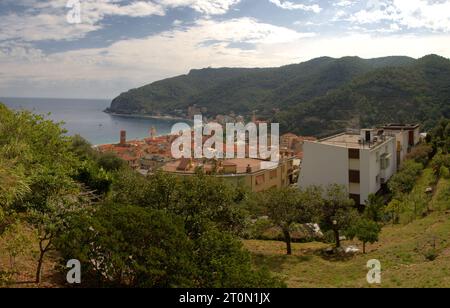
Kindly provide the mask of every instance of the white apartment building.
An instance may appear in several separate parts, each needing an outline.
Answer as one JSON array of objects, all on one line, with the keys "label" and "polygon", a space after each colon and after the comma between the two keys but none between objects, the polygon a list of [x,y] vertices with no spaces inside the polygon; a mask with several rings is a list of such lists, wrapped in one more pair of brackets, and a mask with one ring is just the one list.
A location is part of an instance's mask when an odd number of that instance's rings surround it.
[{"label": "white apartment building", "polygon": [[419,143],[421,138],[420,131],[420,124],[389,124],[379,127],[379,130],[383,130],[385,134],[395,135],[397,142],[397,168],[403,162],[404,158],[411,150],[415,146]]},{"label": "white apartment building", "polygon": [[304,151],[299,183],[300,188],[316,185],[325,187],[331,184],[337,184],[345,186],[357,205],[365,205],[369,195],[378,192],[397,170],[397,137],[377,129],[364,129],[359,133],[345,133],[316,141],[306,141],[304,145]]}]

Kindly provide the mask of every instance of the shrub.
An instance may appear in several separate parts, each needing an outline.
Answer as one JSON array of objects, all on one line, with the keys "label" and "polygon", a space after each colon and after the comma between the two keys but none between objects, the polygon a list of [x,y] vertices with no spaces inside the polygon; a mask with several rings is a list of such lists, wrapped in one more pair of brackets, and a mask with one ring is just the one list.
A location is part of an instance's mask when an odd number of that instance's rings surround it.
[{"label": "shrub", "polygon": [[416,147],[412,149],[412,151],[406,155],[405,159],[408,160],[412,160],[423,165],[427,164],[430,158],[433,151],[433,147],[429,145],[424,144]]},{"label": "shrub", "polygon": [[439,255],[439,254],[436,249],[431,249],[429,250],[424,253],[424,257],[429,261],[433,261],[436,260]]},{"label": "shrub", "polygon": [[421,173],[423,169],[423,164],[415,162],[411,160],[407,160],[402,164],[400,171],[393,176],[389,181],[388,186],[391,192],[396,196],[403,194],[409,193],[413,188],[418,177]]}]

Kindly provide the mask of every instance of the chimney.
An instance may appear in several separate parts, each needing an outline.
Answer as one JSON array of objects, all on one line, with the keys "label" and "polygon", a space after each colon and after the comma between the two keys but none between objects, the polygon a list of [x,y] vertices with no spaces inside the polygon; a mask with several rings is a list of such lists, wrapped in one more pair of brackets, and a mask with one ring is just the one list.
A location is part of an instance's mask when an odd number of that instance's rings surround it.
[{"label": "chimney", "polygon": [[126,131],[124,130],[123,129],[120,133],[120,145],[125,145],[126,143]]}]

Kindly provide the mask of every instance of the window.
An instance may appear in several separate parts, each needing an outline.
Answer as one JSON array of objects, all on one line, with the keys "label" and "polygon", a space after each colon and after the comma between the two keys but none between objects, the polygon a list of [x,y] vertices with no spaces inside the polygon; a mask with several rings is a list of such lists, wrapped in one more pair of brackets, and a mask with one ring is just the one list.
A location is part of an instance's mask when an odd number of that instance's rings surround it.
[{"label": "window", "polygon": [[256,185],[260,185],[264,183],[265,181],[265,175],[263,174],[264,175],[260,175],[256,177]]},{"label": "window", "polygon": [[349,154],[348,152],[349,156],[349,159],[360,159],[360,153],[359,149],[350,149],[348,150]]},{"label": "window", "polygon": [[381,156],[381,169],[384,170],[389,168],[390,166],[390,161],[391,155],[386,153]]},{"label": "window", "polygon": [[358,170],[349,170],[349,182],[352,183],[360,183],[360,171]]},{"label": "window", "polygon": [[383,170],[388,169],[390,164],[389,159],[386,158],[382,160],[381,163],[381,169]]},{"label": "window", "polygon": [[277,177],[278,175],[278,173],[276,169],[271,171],[270,172],[270,179],[273,179]]}]

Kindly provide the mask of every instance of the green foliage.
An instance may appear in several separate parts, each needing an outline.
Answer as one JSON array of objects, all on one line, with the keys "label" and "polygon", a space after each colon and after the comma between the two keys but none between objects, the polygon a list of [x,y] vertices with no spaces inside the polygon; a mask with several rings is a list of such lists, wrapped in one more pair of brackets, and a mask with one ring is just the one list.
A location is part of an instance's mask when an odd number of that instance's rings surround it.
[{"label": "green foliage", "polygon": [[413,160],[418,163],[420,163],[425,166],[432,157],[433,150],[432,146],[431,146],[427,144],[422,144],[413,148],[410,153],[408,153],[405,157],[406,160]]},{"label": "green foliage", "polygon": [[78,170],[76,175],[74,177],[77,181],[86,185],[88,189],[94,190],[95,194],[99,195],[103,195],[107,194],[110,190],[113,180],[111,175],[96,163],[92,161],[84,161]]},{"label": "green foliage", "polygon": [[440,174],[443,178],[450,179],[450,172],[449,168],[448,168],[444,166],[443,165],[440,169]]},{"label": "green foliage", "polygon": [[8,226],[5,231],[1,238],[5,241],[6,245],[5,244],[4,250],[8,252],[10,260],[10,270],[15,270],[16,257],[23,255],[29,251],[32,244],[31,240],[24,232],[23,228],[16,220],[16,222]]},{"label": "green foliage", "polygon": [[[227,68],[195,70],[186,75],[160,81],[122,94],[112,101],[110,111],[119,113],[156,114],[160,113],[180,115],[176,110],[186,111],[189,106],[194,105],[208,108],[206,115],[228,114],[231,110],[239,114],[250,115],[253,110],[258,110],[258,114],[279,123],[282,131],[289,131],[301,134],[320,135],[330,134],[348,127],[370,126],[382,123],[415,122],[422,122],[427,130],[435,125],[439,118],[450,116],[448,83],[450,83],[450,60],[438,56],[430,55],[418,60],[402,57],[394,57],[366,60],[355,57],[347,57],[339,59],[321,58],[302,63],[275,68],[253,69],[231,69]],[[274,108],[282,110],[274,115]]]},{"label": "green foliage", "polygon": [[327,189],[326,196],[321,208],[321,215],[320,219],[321,229],[325,231],[325,232],[330,230],[334,231],[336,247],[340,247],[340,231],[346,231],[352,224],[358,216],[354,201],[349,198],[345,188],[338,185],[330,185]]},{"label": "green foliage", "polygon": [[382,196],[374,195],[375,194],[370,194],[366,203],[365,209],[364,211],[364,215],[366,218],[375,222],[381,222],[383,219],[385,206],[384,199]]},{"label": "green foliage", "polygon": [[254,271],[251,265],[249,252],[243,250],[241,242],[235,239],[229,234],[220,232],[214,230],[206,233],[196,240],[196,246],[199,252],[196,256],[196,262],[198,267],[197,286],[204,288],[263,288],[284,287],[283,283],[273,277],[265,270]]},{"label": "green foliage", "polygon": [[92,147],[92,145],[80,135],[76,135],[72,137],[71,141],[70,150],[79,158],[83,160],[87,160],[93,158],[95,158],[98,154]]},{"label": "green foliage", "polygon": [[379,240],[379,235],[381,231],[381,227],[377,223],[372,220],[364,218],[360,218],[347,229],[346,235],[351,239],[356,238],[363,243],[363,253],[366,253],[365,247],[367,242],[373,244]]},{"label": "green foliage", "polygon": [[67,230],[58,240],[58,247],[66,259],[71,259],[75,258],[81,261],[86,279],[94,279],[99,285],[145,287],[183,287],[190,286],[193,267],[191,253],[193,248],[184,231],[181,219],[158,210],[146,209],[140,207],[119,205],[106,203],[99,208],[91,218],[83,214],[72,217],[71,224],[73,228]]},{"label": "green foliage", "polygon": [[271,222],[282,230],[287,247],[287,254],[291,254],[291,234],[293,226],[297,223],[302,224],[310,223],[316,220],[321,203],[321,191],[317,188],[313,188],[301,191],[293,188],[283,188],[279,189],[273,189],[261,194],[258,199],[261,204],[262,204],[266,214]]},{"label": "green foliage", "polygon": [[273,227],[272,223],[269,219],[265,219],[261,218],[262,219],[256,219],[252,221],[249,222],[243,235],[244,238],[249,239],[267,239],[264,235],[266,231]]},{"label": "green foliage", "polygon": [[417,179],[421,173],[423,169],[423,164],[415,162],[411,160],[406,160],[402,165],[399,172],[392,176],[388,184],[389,189],[395,196],[399,196],[411,192]]},{"label": "green foliage", "polygon": [[427,142],[431,143],[436,151],[439,149],[441,150],[443,154],[450,154],[450,116],[447,115],[447,118],[441,119],[437,125],[430,132],[427,137]]},{"label": "green foliage", "polygon": [[404,206],[404,205],[401,201],[397,199],[393,199],[386,207],[385,209],[385,213],[390,216],[391,219],[394,224],[398,224],[400,221],[400,215],[403,210]]},{"label": "green foliage", "polygon": [[116,155],[112,153],[105,153],[103,154],[99,154],[99,156],[97,160],[97,164],[106,171],[111,172],[117,171],[125,167],[126,165],[125,161],[124,161]]},{"label": "green foliage", "polygon": [[213,225],[220,229],[232,232],[236,234],[241,232],[245,223],[245,216],[243,211],[236,203],[243,199],[242,192],[225,182],[219,179],[202,175],[179,178],[161,173],[145,178],[135,173],[125,171],[118,176],[113,186],[112,201],[128,204],[135,204],[144,207],[167,210],[183,217],[186,230],[193,236],[197,236]]},{"label": "green foliage", "polygon": [[431,162],[431,167],[437,179],[443,175],[442,172],[446,173],[445,172],[445,169],[449,169],[450,167],[450,154],[446,154],[440,153],[435,156]]},{"label": "green foliage", "polygon": [[[78,136],[71,138],[65,136],[65,131],[57,124],[27,112],[13,113],[0,104],[0,224],[0,231],[8,230],[6,235],[11,239],[7,248],[13,258],[19,255],[26,241],[10,231],[14,226],[16,214],[24,219],[35,231],[39,247],[36,272],[36,282],[40,283],[45,256],[49,251],[58,249],[63,264],[69,259],[77,258],[83,262],[85,285],[102,286],[150,287],[205,287],[210,286],[233,287],[271,287],[284,285],[264,271],[253,271],[249,256],[236,236],[241,232],[246,220],[245,213],[238,204],[247,198],[246,191],[238,190],[220,180],[200,175],[181,179],[159,173],[146,178],[122,166],[122,162],[108,155],[103,156],[95,152],[85,140]],[[2,283],[10,279],[11,273],[2,271],[0,279]]]}]

